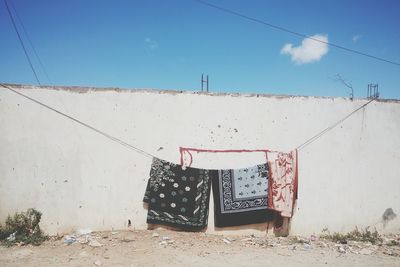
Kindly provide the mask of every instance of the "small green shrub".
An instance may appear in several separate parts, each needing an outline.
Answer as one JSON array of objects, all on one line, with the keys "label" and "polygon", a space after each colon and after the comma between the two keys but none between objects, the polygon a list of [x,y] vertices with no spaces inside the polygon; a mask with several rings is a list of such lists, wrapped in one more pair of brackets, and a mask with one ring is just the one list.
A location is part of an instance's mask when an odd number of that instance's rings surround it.
[{"label": "small green shrub", "polygon": [[[43,242],[48,238],[42,231],[39,226],[42,214],[38,211],[34,209],[28,209],[26,212],[16,213],[11,217],[10,214],[7,218],[4,226],[0,225],[0,240],[2,244],[7,246],[11,246],[17,243],[39,245]],[[12,239],[8,237],[13,236]]]}]

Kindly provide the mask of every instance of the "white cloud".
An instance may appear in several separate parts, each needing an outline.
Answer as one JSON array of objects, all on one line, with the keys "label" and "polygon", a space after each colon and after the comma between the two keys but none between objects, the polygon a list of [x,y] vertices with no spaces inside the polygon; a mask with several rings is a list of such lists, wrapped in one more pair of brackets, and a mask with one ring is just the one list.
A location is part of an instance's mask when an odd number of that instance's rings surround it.
[{"label": "white cloud", "polygon": [[152,50],[156,49],[157,47],[158,49],[158,43],[155,41],[149,38],[147,38],[144,40],[147,46],[147,48],[148,48]]},{"label": "white cloud", "polygon": [[354,35],[352,38],[352,40],[354,43],[358,41],[362,36],[357,34],[358,35]]},{"label": "white cloud", "polygon": [[322,42],[317,41],[307,38],[303,39],[301,45],[293,48],[293,44],[288,43],[283,46],[280,52],[283,54],[290,55],[293,62],[300,65],[313,62],[318,61],[328,52],[328,39],[327,35],[317,34],[309,37],[315,39],[322,41]]}]

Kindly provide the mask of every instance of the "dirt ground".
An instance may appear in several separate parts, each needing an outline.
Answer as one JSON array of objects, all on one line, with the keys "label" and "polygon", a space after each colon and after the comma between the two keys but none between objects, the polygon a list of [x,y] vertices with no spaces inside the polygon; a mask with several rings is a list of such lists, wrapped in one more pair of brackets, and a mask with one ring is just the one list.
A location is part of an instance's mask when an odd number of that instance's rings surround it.
[{"label": "dirt ground", "polygon": [[400,266],[400,246],[396,245],[392,246],[384,245],[379,246],[368,243],[352,242],[345,244],[337,244],[313,236],[308,238],[292,237],[287,238],[266,236],[267,237],[243,236],[225,236],[200,233],[190,233],[165,230],[139,231],[99,232],[53,238],[39,246],[16,246],[8,248],[0,245],[0,266],[203,266],[329,266]]}]

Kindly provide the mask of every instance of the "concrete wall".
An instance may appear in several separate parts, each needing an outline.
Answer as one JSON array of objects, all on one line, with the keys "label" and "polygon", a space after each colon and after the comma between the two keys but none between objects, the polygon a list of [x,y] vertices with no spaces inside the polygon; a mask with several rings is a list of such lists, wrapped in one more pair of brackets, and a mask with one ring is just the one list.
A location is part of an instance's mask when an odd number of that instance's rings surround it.
[{"label": "concrete wall", "polygon": [[[146,211],[143,207],[142,199],[152,159],[142,155],[12,92],[2,88],[0,92],[0,220],[4,220],[7,214],[33,207],[43,212],[42,227],[50,233],[66,232],[82,228],[97,230],[124,229],[129,218],[136,229],[146,229]],[[337,98],[293,97],[254,95],[205,94],[186,92],[76,88],[55,88],[20,86],[12,86],[17,90],[163,159],[178,163],[180,146],[219,149],[254,149],[265,148],[284,151],[290,150],[368,101]],[[386,208],[392,208],[396,213],[400,213],[400,101],[374,101],[334,129],[303,149],[299,151],[299,197],[292,223],[292,234],[319,233],[324,227],[332,231],[348,231],[356,227],[375,226],[382,230],[381,217]],[[250,166],[263,162],[264,157],[261,153],[244,154],[194,154],[193,166],[205,168],[234,168]],[[398,231],[400,227],[399,216],[387,224],[385,231]],[[213,231],[213,213],[211,207],[208,231]]]}]

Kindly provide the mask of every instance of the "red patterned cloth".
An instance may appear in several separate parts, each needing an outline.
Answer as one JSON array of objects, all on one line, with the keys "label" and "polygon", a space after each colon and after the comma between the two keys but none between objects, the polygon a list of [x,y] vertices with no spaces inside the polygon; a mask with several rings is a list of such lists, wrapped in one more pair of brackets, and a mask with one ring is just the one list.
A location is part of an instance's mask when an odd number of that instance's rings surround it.
[{"label": "red patterned cloth", "polygon": [[293,213],[294,204],[297,197],[297,150],[288,153],[278,152],[274,158],[269,157],[270,178],[269,181],[269,193],[268,208],[281,212],[281,216],[286,217],[292,217]]}]

